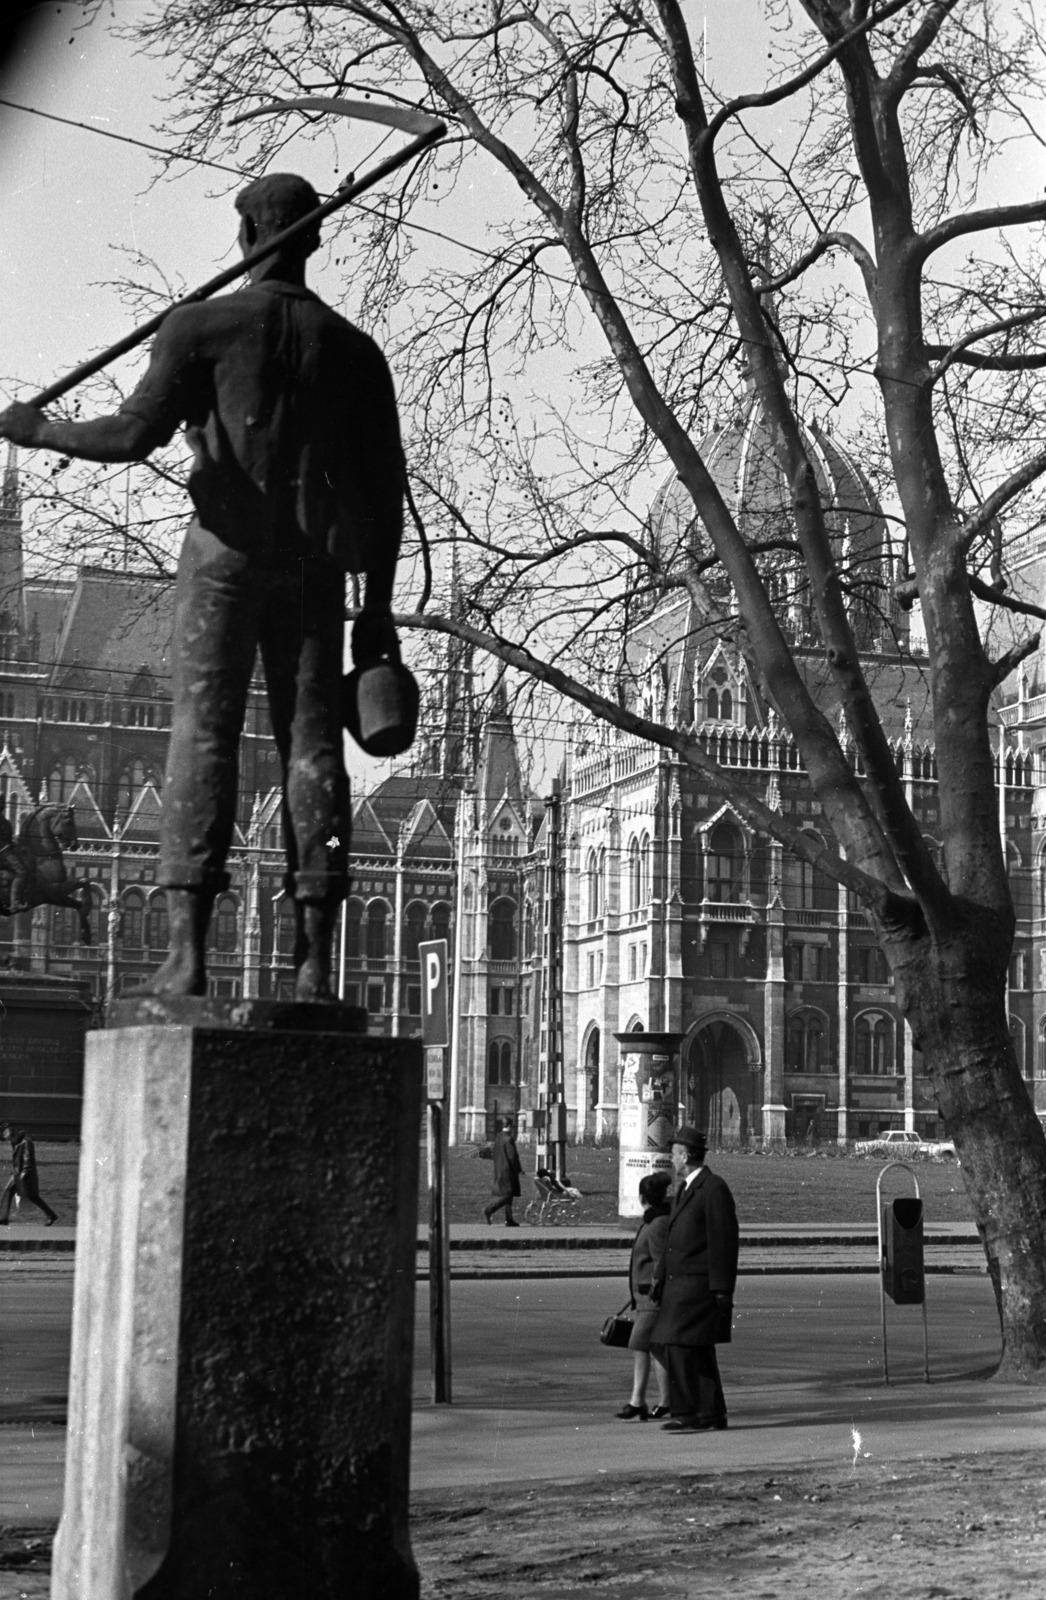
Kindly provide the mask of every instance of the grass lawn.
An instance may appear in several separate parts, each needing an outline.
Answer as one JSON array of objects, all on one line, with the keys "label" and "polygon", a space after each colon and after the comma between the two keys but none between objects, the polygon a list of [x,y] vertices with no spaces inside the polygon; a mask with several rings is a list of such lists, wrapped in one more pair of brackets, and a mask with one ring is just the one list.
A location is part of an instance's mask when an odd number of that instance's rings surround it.
[{"label": "grass lawn", "polygon": [[[883,1163],[877,1158],[838,1154],[742,1153],[710,1152],[709,1163],[731,1186],[742,1223],[858,1223],[875,1226],[875,1186]],[[629,1226],[617,1214],[618,1150],[579,1146],[568,1149],[570,1177],[584,1195],[574,1219],[581,1223]],[[449,1215],[452,1222],[481,1222],[482,1207],[491,1198],[492,1162],[479,1157],[476,1145],[460,1145],[449,1151],[448,1176]],[[947,1221],[972,1222],[972,1213],[956,1162],[919,1160],[916,1169],[927,1225]],[[79,1144],[37,1143],[41,1193],[58,1212],[62,1224],[75,1224]],[[524,1170],[518,1216],[534,1191],[528,1175],[535,1166],[533,1146],[520,1146]],[[418,1221],[427,1222],[427,1174],[422,1150]],[[893,1173],[883,1188],[892,1194],[912,1192],[905,1173]],[[25,1204],[20,1215],[34,1227],[44,1214]]]},{"label": "grass lawn", "polygon": [[[840,1155],[723,1152],[710,1152],[707,1163],[730,1184],[742,1223],[859,1223],[876,1226],[876,1181],[884,1163],[878,1158]],[[577,1210],[576,1221],[588,1224],[617,1224],[618,1150],[579,1146],[568,1149],[569,1175],[584,1197]],[[477,1145],[463,1145],[449,1151],[448,1176],[449,1213],[451,1222],[478,1222],[491,1193],[492,1163],[479,1157]],[[948,1221],[972,1223],[973,1217],[959,1168],[954,1161],[920,1160],[915,1166],[927,1224]],[[527,1175],[534,1167],[533,1146],[519,1147],[524,1170],[522,1199],[515,1211],[519,1217],[534,1189]],[[896,1172],[884,1182],[884,1194],[913,1193],[905,1173]],[[426,1174],[423,1166],[420,1216],[427,1220]]]}]

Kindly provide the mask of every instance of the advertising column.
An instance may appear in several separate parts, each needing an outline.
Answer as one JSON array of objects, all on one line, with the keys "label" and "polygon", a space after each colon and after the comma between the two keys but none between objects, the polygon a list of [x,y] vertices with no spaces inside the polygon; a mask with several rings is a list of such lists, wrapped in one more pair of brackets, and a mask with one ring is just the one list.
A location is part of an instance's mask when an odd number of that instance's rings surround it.
[{"label": "advertising column", "polygon": [[641,1179],[655,1170],[672,1170],[668,1145],[679,1120],[679,1048],[684,1035],[677,1033],[633,1033],[614,1034],[623,1051],[619,1097],[619,1214],[624,1217],[639,1217],[644,1209],[637,1190]]}]

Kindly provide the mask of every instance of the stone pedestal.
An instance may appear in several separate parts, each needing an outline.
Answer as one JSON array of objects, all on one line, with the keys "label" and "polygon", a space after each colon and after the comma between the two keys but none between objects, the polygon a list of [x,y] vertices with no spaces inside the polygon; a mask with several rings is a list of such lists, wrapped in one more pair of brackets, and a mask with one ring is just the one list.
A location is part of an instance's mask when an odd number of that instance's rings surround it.
[{"label": "stone pedestal", "polygon": [[341,1006],[284,1006],[259,1001],[141,1001],[115,1006],[109,1030],[88,1035],[65,1499],[53,1563],[53,1600],[334,1600],[415,1600],[419,1590],[407,1528],[418,1149],[422,1086],[421,1046],[415,1041],[366,1037],[361,1012]]}]

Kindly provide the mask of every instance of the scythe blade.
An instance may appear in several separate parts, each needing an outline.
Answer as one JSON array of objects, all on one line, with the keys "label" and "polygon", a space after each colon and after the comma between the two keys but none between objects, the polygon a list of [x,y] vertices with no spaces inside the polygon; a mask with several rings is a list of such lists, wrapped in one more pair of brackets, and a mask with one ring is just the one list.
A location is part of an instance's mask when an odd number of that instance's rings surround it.
[{"label": "scythe blade", "polygon": [[241,113],[229,119],[230,126],[264,115],[290,110],[311,111],[334,114],[352,119],[376,122],[418,136],[434,132],[441,125],[438,117],[412,108],[388,105],[369,101],[336,97],[307,96],[290,100],[273,101]]},{"label": "scythe blade", "polygon": [[400,107],[377,106],[364,102],[309,97],[299,102],[274,103],[243,114],[235,120],[264,112],[300,108],[325,110],[352,117],[357,116],[416,133],[408,146],[377,164],[371,171],[343,185],[328,200],[212,279],[170,305],[122,339],[33,397],[31,404],[42,408],[152,335],[174,308],[206,299],[318,223],[440,141],[447,134],[446,124],[430,115]]}]

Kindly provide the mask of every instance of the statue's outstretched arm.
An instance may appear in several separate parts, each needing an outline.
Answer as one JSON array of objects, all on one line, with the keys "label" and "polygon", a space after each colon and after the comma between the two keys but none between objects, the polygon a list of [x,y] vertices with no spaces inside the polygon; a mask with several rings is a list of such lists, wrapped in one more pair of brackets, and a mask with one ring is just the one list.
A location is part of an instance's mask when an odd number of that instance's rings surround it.
[{"label": "statue's outstretched arm", "polygon": [[84,422],[52,420],[32,404],[16,402],[0,413],[0,436],[22,447],[50,449],[64,454],[101,462],[130,462],[144,459],[156,445],[155,428],[142,418],[130,413],[120,413]]}]

